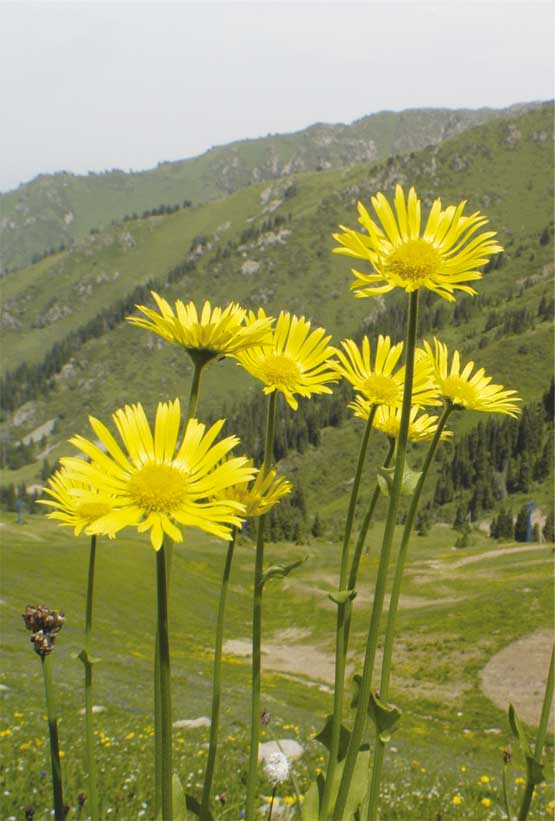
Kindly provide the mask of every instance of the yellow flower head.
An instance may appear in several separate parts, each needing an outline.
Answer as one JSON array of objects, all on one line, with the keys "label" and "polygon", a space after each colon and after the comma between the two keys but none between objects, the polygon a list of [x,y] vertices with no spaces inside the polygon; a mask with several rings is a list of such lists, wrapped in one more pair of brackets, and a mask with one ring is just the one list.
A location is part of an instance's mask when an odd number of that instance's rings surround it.
[{"label": "yellow flower head", "polygon": [[127,526],[135,526],[140,533],[150,531],[151,544],[156,551],[162,546],[164,533],[176,542],[183,541],[182,533],[175,523],[199,528],[222,539],[229,538],[231,526],[240,526],[245,506],[226,495],[224,491],[235,484],[251,480],[254,473],[244,456],[221,461],[238,442],[237,437],[231,436],[214,443],[225,422],[221,419],[208,429],[194,418],[188,421],[181,445],[177,446],[181,417],[179,400],[158,404],[153,435],[141,404],[126,406],[114,413],[113,419],[124,446],[125,452],[104,425],[92,416],[89,421],[97,437],[106,448],[107,453],[82,436],[74,436],[70,442],[91,459],[91,463],[75,458],[64,458],[62,462],[72,477],[113,498],[113,509],[90,524],[86,532],[92,534],[115,534]]},{"label": "yellow flower head", "polygon": [[491,807],[492,801],[490,798],[485,797],[481,799],[481,802],[480,802],[483,807],[487,808]]},{"label": "yellow flower head", "polygon": [[342,245],[333,252],[368,261],[373,266],[373,273],[365,274],[353,269],[355,280],[352,287],[357,297],[378,296],[399,287],[409,292],[424,288],[434,291],[446,300],[454,301],[453,291],[459,290],[469,294],[477,293],[473,288],[462,283],[481,279],[483,275],[478,269],[488,262],[490,256],[503,250],[493,238],[496,232],[475,233],[489,221],[478,212],[464,217],[465,201],[442,210],[441,199],[436,199],[432,205],[425,228],[421,232],[421,204],[413,187],[406,198],[401,185],[396,185],[394,201],[395,212],[382,192],[370,199],[380,224],[373,220],[363,204],[358,202],[359,220],[366,233],[340,226],[343,233],[334,234],[334,238]]},{"label": "yellow flower head", "polygon": [[435,377],[440,394],[455,404],[464,408],[484,412],[497,412],[516,417],[520,414],[520,408],[514,403],[521,401],[515,390],[505,390],[502,385],[491,384],[491,377],[486,376],[483,368],[478,369],[472,377],[471,375],[476,363],[469,361],[462,370],[459,351],[454,351],[450,368],[447,346],[434,337],[434,350],[426,340],[424,344],[425,352],[433,363],[435,371]]},{"label": "yellow flower head", "polygon": [[[419,413],[420,409],[416,406],[412,406],[410,411],[408,437],[411,442],[427,442],[431,441],[436,432],[439,419],[438,415],[430,415],[426,413]],[[373,422],[373,427],[385,434],[389,438],[397,438],[399,434],[401,418],[401,409],[382,406],[377,409]],[[358,396],[349,406],[357,417],[367,420],[371,409],[371,403],[362,397]],[[449,431],[443,431],[440,437],[441,441],[451,438],[453,434]]]},{"label": "yellow flower head", "polygon": [[168,302],[153,291],[151,293],[159,308],[159,312],[141,305],[135,306],[147,317],[127,317],[128,321],[134,325],[156,333],[170,343],[183,346],[193,358],[201,357],[204,362],[235,353],[255,345],[263,345],[271,340],[271,327],[274,319],[263,314],[256,316],[234,303],[230,303],[224,310],[218,307],[212,308],[209,301],[205,302],[199,315],[196,306],[192,301],[185,305],[181,300],[177,300],[174,312]]},{"label": "yellow flower head", "polygon": [[[343,351],[337,350],[339,361],[336,366],[338,373],[346,379],[372,404],[393,407],[402,407],[405,367],[395,370],[403,350],[403,342],[392,346],[390,338],[380,335],[375,351],[374,366],[372,366],[371,347],[368,337],[364,337],[360,349],[352,339],[342,340]],[[415,362],[412,399],[414,405],[439,404],[437,397],[437,388],[433,379],[433,370],[427,357],[418,356]]]},{"label": "yellow flower head", "polygon": [[[235,485],[226,491],[228,497],[241,503],[245,508],[244,516],[248,518],[257,517],[266,513],[285,496],[291,492],[292,484],[282,476],[277,476],[277,471],[273,469],[265,474],[261,469],[257,474],[253,483],[246,482]],[[252,460],[248,460],[248,465],[252,467]]]},{"label": "yellow flower head", "polygon": [[313,394],[332,393],[325,383],[337,381],[338,377],[330,361],[335,352],[334,348],[328,344],[332,336],[326,336],[324,328],[318,328],[311,332],[311,323],[303,317],[292,316],[288,313],[281,312],[272,335],[271,344],[267,347],[258,346],[233,354],[239,363],[252,375],[264,383],[264,393],[269,394],[275,391],[281,392],[292,409],[296,410],[299,406],[295,394],[308,398]]},{"label": "yellow flower head", "polygon": [[93,488],[88,484],[74,479],[65,468],[50,477],[48,486],[44,490],[52,499],[40,499],[38,503],[54,508],[54,512],[48,514],[48,518],[59,520],[62,526],[74,527],[74,533],[77,537],[97,519],[106,515],[113,509],[113,498],[104,491]]},{"label": "yellow flower head", "polygon": [[452,802],[451,802],[454,806],[458,806],[462,804],[463,802],[463,797],[459,794],[455,794],[452,799]]}]

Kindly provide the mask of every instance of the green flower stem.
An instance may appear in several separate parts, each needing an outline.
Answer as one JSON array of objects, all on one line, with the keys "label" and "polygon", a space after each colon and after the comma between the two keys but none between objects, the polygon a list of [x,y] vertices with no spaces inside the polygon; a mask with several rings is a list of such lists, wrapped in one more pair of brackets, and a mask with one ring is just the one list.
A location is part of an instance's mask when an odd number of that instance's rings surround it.
[{"label": "green flower stem", "polygon": [[186,420],[185,421],[185,426],[190,419],[195,417],[197,409],[199,396],[201,375],[206,364],[213,358],[213,355],[208,358],[197,356],[193,357],[193,376],[190,388],[189,400]]},{"label": "green flower stem", "polygon": [[162,821],[172,821],[173,817],[172,800],[172,738],[171,705],[170,659],[168,625],[167,589],[166,549],[164,544],[156,553],[157,585],[157,608],[159,652],[160,717],[161,769],[161,799]]},{"label": "green flower stem", "polygon": [[86,739],[89,799],[89,804],[92,821],[98,821],[99,817],[95,747],[93,719],[93,693],[92,689],[93,675],[93,665],[91,661],[92,625],[96,547],[96,536],[92,534],[90,543],[85,622],[85,656],[83,660],[85,671],[85,709]]},{"label": "green flower stem", "polygon": [[228,545],[222,581],[217,615],[216,636],[214,652],[213,677],[213,690],[209,746],[201,804],[200,819],[208,818],[210,805],[210,797],[212,786],[218,742],[221,693],[221,669],[223,638],[224,618],[230,574],[236,539],[236,528],[232,529],[232,537]]},{"label": "green flower stem", "polygon": [[[356,586],[360,561],[362,553],[375,508],[381,493],[378,482],[375,487],[366,512],[362,522],[361,527],[353,555],[348,585],[348,589],[354,589]],[[395,438],[389,438],[389,448],[382,467],[389,468],[395,449]]]},{"label": "green flower stem", "polygon": [[[155,812],[157,815],[161,807],[162,795],[162,755],[161,740],[162,736],[161,723],[160,664],[159,637],[157,628],[155,643],[154,682],[154,713],[155,735]],[[214,358],[214,353],[209,354],[200,352],[193,356],[193,376],[190,388],[187,414],[183,421],[183,432],[185,431],[189,420],[196,415],[198,405],[202,372],[207,363]],[[167,589],[169,588],[171,561],[173,550],[173,544],[167,543],[166,563]]]},{"label": "green flower stem", "polygon": [[[539,762],[542,756],[545,739],[547,731],[554,691],[555,679],[555,645],[552,652],[541,715],[534,752],[534,758]],[[518,817],[518,821],[526,821],[535,788],[534,784],[528,777]]]},{"label": "green flower stem", "polygon": [[43,674],[46,700],[50,742],[50,749],[52,776],[54,812],[55,821],[64,821],[65,816],[64,811],[63,791],[59,750],[58,731],[51,672],[51,659],[50,655],[42,655],[41,659]]},{"label": "green flower stem", "polygon": [[505,759],[503,766],[503,796],[505,808],[505,811],[507,815],[507,821],[512,821],[513,817],[512,812],[509,794],[508,781],[508,774],[509,766],[508,759]]},{"label": "green flower stem", "polygon": [[409,293],[409,314],[407,330],[404,393],[399,434],[397,442],[394,475],[389,500],[389,504],[375,589],[372,613],[368,632],[365,659],[359,694],[359,700],[333,816],[334,821],[343,821],[345,809],[358,753],[367,721],[367,712],[370,697],[373,671],[378,642],[378,635],[385,594],[387,576],[402,485],[408,436],[414,368],[418,311],[418,290]]},{"label": "green flower stem", "polygon": [[[338,761],[340,734],[343,712],[344,684],[347,648],[345,642],[346,635],[345,628],[345,621],[347,614],[351,609],[351,600],[337,605],[336,636],[335,676],[332,728],[325,785],[320,808],[320,814],[322,818],[326,818],[328,810],[335,771]],[[362,473],[366,458],[369,439],[377,406],[372,404],[359,451],[358,461],[352,488],[345,526],[342,548],[339,585],[339,591],[352,588],[346,586],[349,568],[349,549],[352,529]]]},{"label": "green flower stem", "polygon": [[[160,685],[160,651],[159,630],[158,619],[157,621],[155,644],[154,671],[154,722],[155,734],[154,738],[155,750],[155,812],[157,817],[162,805],[162,723]],[[168,590],[171,574],[171,566],[173,554],[173,543],[167,539],[165,543],[166,557],[166,585]]]},{"label": "green flower stem", "polygon": [[[396,617],[397,613],[401,587],[410,538],[423,487],[438,446],[444,429],[452,409],[452,403],[448,401],[445,405],[432,441],[426,455],[409,507],[397,559],[385,634],[380,687],[380,700],[385,703],[388,698]],[[385,749],[385,743],[376,735],[375,748],[367,818],[370,821],[376,817],[377,807]]]},{"label": "green flower stem", "polygon": [[[246,821],[254,821],[255,792],[257,783],[258,755],[260,728],[261,652],[263,575],[264,555],[264,532],[265,516],[261,515],[258,520],[254,575],[253,608],[252,663],[251,716],[250,749],[247,782],[246,813]],[[271,468],[273,456],[277,392],[273,391],[269,397],[267,417],[264,462],[261,469],[264,475],[268,473]]]}]

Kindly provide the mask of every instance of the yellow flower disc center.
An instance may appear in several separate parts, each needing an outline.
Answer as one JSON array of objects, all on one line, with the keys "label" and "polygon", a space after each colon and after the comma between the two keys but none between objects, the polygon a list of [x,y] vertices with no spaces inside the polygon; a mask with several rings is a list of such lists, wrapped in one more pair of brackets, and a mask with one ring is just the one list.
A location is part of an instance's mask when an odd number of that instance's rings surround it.
[{"label": "yellow flower disc center", "polygon": [[78,517],[91,523],[109,513],[112,508],[108,503],[102,502],[84,502],[78,506],[76,513]]},{"label": "yellow flower disc center", "polygon": [[284,388],[293,391],[298,387],[300,377],[302,372],[300,367],[296,360],[286,354],[274,354],[267,357],[262,366],[264,380],[270,385],[276,385]]},{"label": "yellow flower disc center", "polygon": [[395,248],[387,258],[384,266],[386,275],[398,278],[406,286],[411,286],[413,290],[420,287],[438,272],[440,266],[441,258],[437,250],[427,240],[418,239],[407,241]]},{"label": "yellow flower disc center", "polygon": [[129,485],[129,494],[137,506],[142,508],[146,513],[159,513],[170,514],[180,506],[187,496],[187,477],[184,472],[171,465],[151,463],[144,466],[131,478]]},{"label": "yellow flower disc center", "polygon": [[360,389],[364,394],[368,400],[374,404],[381,404],[391,406],[399,406],[401,402],[402,398],[401,388],[393,378],[380,374],[372,374],[360,384]]},{"label": "yellow flower disc center", "polygon": [[441,387],[441,393],[451,399],[456,403],[461,404],[467,407],[472,407],[479,399],[479,392],[477,388],[460,377],[453,374],[453,376],[449,376],[442,380]]}]

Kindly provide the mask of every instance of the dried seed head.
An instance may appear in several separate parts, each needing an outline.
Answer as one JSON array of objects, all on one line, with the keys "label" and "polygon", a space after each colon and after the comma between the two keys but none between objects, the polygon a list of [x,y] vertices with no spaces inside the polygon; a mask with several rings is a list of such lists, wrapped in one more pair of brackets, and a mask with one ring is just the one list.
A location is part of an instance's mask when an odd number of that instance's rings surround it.
[{"label": "dried seed head", "polygon": [[260,721],[262,726],[265,727],[269,725],[271,721],[271,715],[268,711],[264,710],[263,710],[260,716]]},{"label": "dried seed head", "polygon": [[82,808],[85,803],[87,799],[86,793],[82,792],[81,791],[78,795],[77,799],[79,807],[80,808]]},{"label": "dried seed head", "polygon": [[40,630],[32,634],[30,641],[34,644],[35,652],[41,656],[45,656],[52,652],[55,641],[55,636],[42,630]]},{"label": "dried seed head", "polygon": [[508,764],[511,760],[512,755],[512,751],[510,747],[509,747],[503,750],[503,760],[504,764]]},{"label": "dried seed head", "polygon": [[23,617],[26,627],[34,633],[41,630],[54,634],[59,632],[63,626],[65,617],[63,611],[55,610],[51,610],[44,606],[40,606],[34,607],[27,604]]},{"label": "dried seed head", "polygon": [[25,817],[26,821],[30,821],[34,818],[35,812],[33,806],[29,806],[24,809],[25,814]]}]

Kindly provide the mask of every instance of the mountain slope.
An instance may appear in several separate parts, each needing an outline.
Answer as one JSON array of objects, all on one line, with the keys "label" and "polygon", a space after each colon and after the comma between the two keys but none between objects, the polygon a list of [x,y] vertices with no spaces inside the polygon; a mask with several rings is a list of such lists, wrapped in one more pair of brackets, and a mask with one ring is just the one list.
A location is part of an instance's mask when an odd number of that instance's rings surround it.
[{"label": "mountain slope", "polygon": [[[171,301],[177,297],[224,304],[233,298],[253,308],[263,305],[270,313],[285,309],[305,314],[316,324],[322,324],[339,339],[366,329],[370,333],[402,334],[402,294],[391,294],[385,299],[354,300],[349,290],[351,278],[348,261],[331,253],[336,224],[356,225],[356,199],[365,201],[379,189],[390,194],[395,183],[414,184],[427,205],[440,193],[445,203],[469,198],[468,210],[484,210],[506,251],[478,285],[479,297],[458,299],[455,305],[424,296],[421,313],[423,333],[439,333],[444,340],[484,366],[495,380],[520,391],[527,401],[541,398],[552,369],[552,282],[553,274],[552,165],[552,106],[547,106],[507,122],[492,122],[416,154],[339,171],[306,174],[251,187],[220,201],[170,215],[128,222],[91,237],[75,247],[5,279],[4,350],[8,371],[24,365],[4,402],[27,381],[33,400],[16,402],[5,418],[2,434],[13,442],[52,419],[58,425],[38,454],[38,462],[6,475],[6,481],[36,480],[45,454],[51,463],[68,448],[63,440],[76,430],[87,431],[87,413],[108,420],[112,411],[125,403],[140,401],[151,411],[159,400],[186,396],[190,374],[187,355],[123,321],[135,301],[149,303],[148,279]],[[259,387],[230,361],[208,368],[200,413],[220,414],[224,405],[259,394]],[[348,472],[351,445],[348,431],[332,435],[339,440],[333,464]],[[306,453],[321,477],[317,449]],[[48,362],[54,368],[40,381]],[[460,430],[473,423],[463,418]],[[86,324],[90,334],[78,335]]]},{"label": "mountain slope", "polygon": [[93,228],[106,227],[113,220],[162,205],[182,205],[184,201],[197,204],[222,197],[255,183],[301,172],[347,167],[360,162],[383,159],[391,155],[415,151],[458,134],[465,129],[496,118],[512,117],[516,113],[535,108],[539,104],[531,103],[498,110],[492,109],[468,110],[423,109],[398,112],[382,112],[362,118],[350,125],[317,124],[294,134],[272,135],[259,139],[242,141],[211,149],[201,156],[173,162],[162,162],[154,169],[139,173],[114,170],[81,176],[63,172],[52,175],[42,175],[11,192],[0,194],[0,273],[28,264],[36,257],[82,238]]}]

